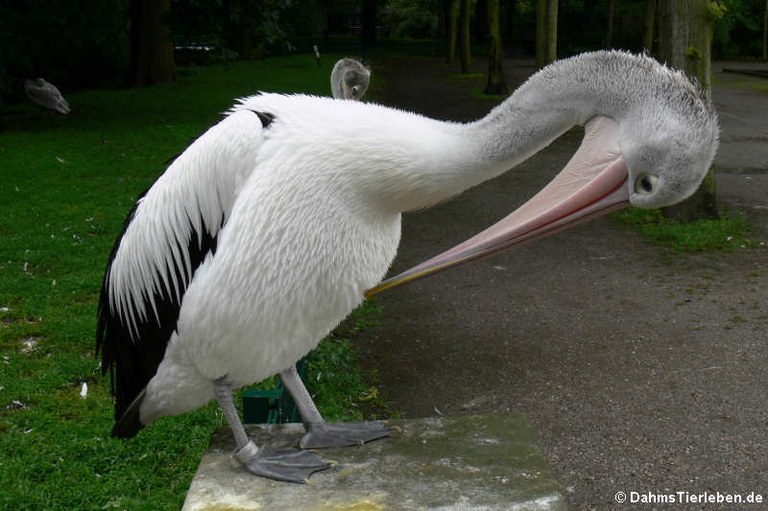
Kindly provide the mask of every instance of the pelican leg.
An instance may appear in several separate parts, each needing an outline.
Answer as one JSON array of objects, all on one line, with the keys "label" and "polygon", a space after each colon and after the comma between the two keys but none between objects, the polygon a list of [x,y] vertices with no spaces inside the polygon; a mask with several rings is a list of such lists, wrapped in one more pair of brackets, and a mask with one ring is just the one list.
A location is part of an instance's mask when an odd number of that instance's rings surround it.
[{"label": "pelican leg", "polygon": [[298,449],[273,449],[259,448],[248,435],[238,415],[232,396],[232,384],[223,377],[214,381],[215,395],[218,402],[232,431],[236,444],[236,449],[234,456],[247,470],[253,474],[275,480],[299,483],[306,483],[312,473],[329,468],[331,464],[325,461],[313,453]]},{"label": "pelican leg", "polygon": [[300,442],[300,447],[304,449],[313,448],[327,448],[357,445],[391,435],[391,429],[381,421],[373,421],[357,423],[329,423],[325,422],[300,377],[294,365],[279,374],[284,386],[294,399],[307,432]]}]

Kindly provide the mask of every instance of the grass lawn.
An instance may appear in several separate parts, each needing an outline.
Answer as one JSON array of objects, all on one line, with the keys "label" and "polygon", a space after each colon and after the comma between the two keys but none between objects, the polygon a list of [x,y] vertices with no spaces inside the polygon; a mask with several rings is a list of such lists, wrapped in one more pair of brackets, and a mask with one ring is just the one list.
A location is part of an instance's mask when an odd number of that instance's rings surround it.
[{"label": "grass lawn", "polygon": [[647,239],[673,252],[696,252],[718,250],[730,251],[743,248],[755,248],[760,246],[750,238],[752,230],[747,218],[743,214],[726,212],[718,219],[704,219],[689,223],[682,223],[664,217],[661,210],[646,210],[635,208],[630,208],[611,215],[614,219],[631,228]]},{"label": "grass lawn", "polygon": [[[27,510],[56,509],[179,509],[194,471],[213,429],[223,422],[214,405],[180,417],[165,418],[127,442],[111,438],[112,406],[108,378],[103,378],[93,352],[97,298],[109,251],[136,196],[156,179],[168,158],[184,149],[190,140],[219,118],[235,98],[262,90],[329,94],[329,72],[335,56],[324,56],[324,67],[317,68],[311,56],[301,55],[269,60],[182,70],[176,84],[143,89],[91,91],[67,95],[74,113],[59,118],[28,107],[17,107],[14,115],[0,115],[0,397],[0,509]],[[310,383],[315,383],[319,405],[330,419],[359,418],[355,404],[375,394],[363,384],[343,332],[324,343],[321,356],[314,359]],[[345,379],[333,387],[333,373],[343,374]],[[80,396],[83,383],[89,386],[86,399]]]}]

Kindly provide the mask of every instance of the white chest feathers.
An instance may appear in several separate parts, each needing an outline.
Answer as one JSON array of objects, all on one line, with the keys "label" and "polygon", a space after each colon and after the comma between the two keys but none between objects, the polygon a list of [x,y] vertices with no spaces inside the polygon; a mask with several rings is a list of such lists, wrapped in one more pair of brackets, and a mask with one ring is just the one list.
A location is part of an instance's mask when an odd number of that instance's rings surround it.
[{"label": "white chest feathers", "polygon": [[308,173],[320,171],[306,168],[303,174],[292,171],[293,158],[286,154],[284,158],[261,161],[245,185],[220,236],[216,253],[202,264],[185,294],[178,323],[178,338],[173,340],[170,352],[181,349],[204,377],[213,379],[226,375],[239,384],[249,384],[288,367],[309,351],[361,302],[364,291],[382,279],[395,255],[400,235],[400,214],[361,210],[333,179],[309,178]]}]

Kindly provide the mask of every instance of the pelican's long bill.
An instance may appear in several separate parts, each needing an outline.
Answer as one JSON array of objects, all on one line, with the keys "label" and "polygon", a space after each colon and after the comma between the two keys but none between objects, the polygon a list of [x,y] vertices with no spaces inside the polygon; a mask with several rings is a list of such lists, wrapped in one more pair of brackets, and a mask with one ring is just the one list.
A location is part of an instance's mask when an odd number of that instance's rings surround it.
[{"label": "pelican's long bill", "polygon": [[487,229],[453,248],[375,286],[365,293],[366,298],[392,288],[523,243],[535,240],[622,208],[630,204],[627,185],[628,172],[618,145],[618,123],[609,117],[598,116],[590,120],[585,126],[585,135],[579,148],[560,173],[537,194],[515,211]]}]

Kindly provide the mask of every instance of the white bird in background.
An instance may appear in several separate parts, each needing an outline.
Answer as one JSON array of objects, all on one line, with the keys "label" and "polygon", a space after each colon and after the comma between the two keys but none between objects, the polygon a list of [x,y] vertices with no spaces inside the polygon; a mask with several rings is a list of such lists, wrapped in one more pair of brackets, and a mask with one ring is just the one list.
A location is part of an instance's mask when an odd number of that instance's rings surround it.
[{"label": "white bird in background", "polygon": [[346,99],[359,100],[365,93],[369,84],[371,74],[369,69],[356,59],[346,57],[337,61],[332,70],[330,79],[333,98],[340,99]]},{"label": "white bird in background", "polygon": [[[242,99],[225,119],[196,140],[137,202],[112,253],[102,289],[97,344],[103,353],[103,369],[113,371],[117,422],[112,434],[128,437],[160,417],[188,412],[216,398],[232,429],[237,447],[235,458],[252,473],[275,479],[300,482],[328,465],[314,453],[295,449],[275,451],[256,445],[246,434],[232,401],[232,390],[288,369],[363,301],[364,293],[381,281],[395,256],[399,244],[401,212],[426,208],[502,173],[536,153],[574,125],[586,125],[584,141],[574,157],[543,191],[507,218],[462,245],[371,290],[370,294],[525,241],[529,241],[631,204],[647,208],[664,207],[688,197],[703,180],[718,145],[717,118],[710,104],[686,78],[647,57],[618,52],[596,52],[558,61],[534,75],[511,96],[483,118],[470,124],[447,123],[377,105],[300,95],[262,94]],[[369,429],[364,422],[359,428],[361,442]]]},{"label": "white bird in background", "polygon": [[24,89],[27,96],[31,101],[41,107],[55,111],[62,114],[67,114],[71,111],[67,101],[56,87],[42,78],[30,79],[24,82]]}]

